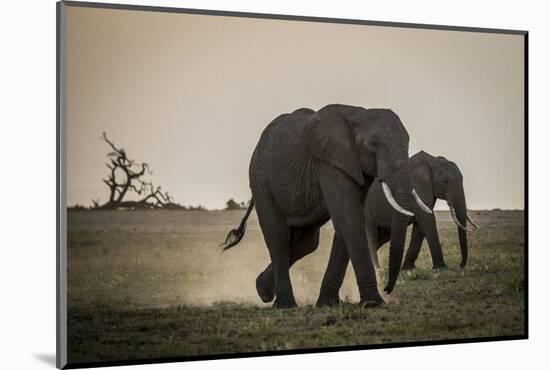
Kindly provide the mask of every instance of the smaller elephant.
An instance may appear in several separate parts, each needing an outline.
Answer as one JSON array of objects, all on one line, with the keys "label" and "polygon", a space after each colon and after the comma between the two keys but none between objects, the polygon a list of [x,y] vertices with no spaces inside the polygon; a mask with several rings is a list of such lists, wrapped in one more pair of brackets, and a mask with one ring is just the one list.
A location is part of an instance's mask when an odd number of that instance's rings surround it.
[{"label": "smaller elephant", "polygon": [[[458,228],[461,256],[461,268],[466,265],[468,255],[467,232],[466,220],[470,222],[476,229],[480,227],[468,216],[463,185],[463,177],[457,165],[443,157],[435,157],[422,151],[409,158],[409,165],[416,194],[430,209],[434,208],[437,199],[446,200],[452,217]],[[388,241],[391,230],[391,206],[385,198],[383,185],[375,180],[369,191],[364,204],[365,220],[368,243],[373,263],[377,267],[379,266],[377,250]],[[415,262],[418,257],[423,240],[427,239],[434,269],[446,267],[438,234],[434,213],[415,212],[415,217],[410,218],[413,228],[410,242],[402,268],[407,269],[415,268]]]}]

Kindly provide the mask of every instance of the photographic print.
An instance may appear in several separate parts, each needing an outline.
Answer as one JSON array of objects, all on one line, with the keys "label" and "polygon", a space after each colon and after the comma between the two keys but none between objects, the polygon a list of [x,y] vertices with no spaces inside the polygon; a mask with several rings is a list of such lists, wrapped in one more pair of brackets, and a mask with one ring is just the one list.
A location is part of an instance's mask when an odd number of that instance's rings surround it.
[{"label": "photographic print", "polygon": [[59,135],[58,366],[76,367],[251,356],[527,338],[526,221],[526,64],[527,32],[206,11],[64,2],[58,4],[58,131]]}]

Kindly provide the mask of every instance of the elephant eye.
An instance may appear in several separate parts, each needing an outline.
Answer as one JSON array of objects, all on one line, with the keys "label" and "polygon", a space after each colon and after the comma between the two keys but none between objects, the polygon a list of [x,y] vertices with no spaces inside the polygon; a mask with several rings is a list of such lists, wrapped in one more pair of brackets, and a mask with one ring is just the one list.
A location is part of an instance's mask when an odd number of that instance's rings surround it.
[{"label": "elephant eye", "polygon": [[377,151],[378,143],[377,141],[371,138],[359,138],[358,136],[356,143],[357,146],[363,150],[364,150],[368,152],[375,152]]}]

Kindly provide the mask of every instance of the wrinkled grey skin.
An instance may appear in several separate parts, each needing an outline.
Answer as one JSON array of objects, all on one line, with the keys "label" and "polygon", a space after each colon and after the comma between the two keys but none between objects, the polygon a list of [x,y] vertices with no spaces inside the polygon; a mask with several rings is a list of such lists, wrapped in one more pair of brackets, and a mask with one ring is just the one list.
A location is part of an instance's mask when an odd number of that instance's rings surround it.
[{"label": "wrinkled grey skin", "polygon": [[[435,157],[425,152],[421,151],[410,158],[409,162],[414,188],[425,204],[433,210],[437,199],[446,200],[449,206],[455,208],[457,218],[462,225],[467,225],[467,217],[466,204],[463,183],[463,177],[457,165],[443,157]],[[391,232],[391,208],[384,196],[380,182],[375,180],[369,191],[364,206],[367,236],[369,247],[373,256],[374,264],[378,266],[376,251],[389,240],[389,236]],[[417,204],[413,204],[413,211],[416,215],[409,220],[413,225],[412,235],[403,266],[403,269],[413,269],[424,238],[426,238],[431,253],[433,268],[442,268],[446,267],[436,225],[435,215],[416,211]],[[467,261],[468,249],[466,231],[457,226],[462,261],[459,266],[464,267]]]},{"label": "wrinkled grey skin", "polygon": [[[321,289],[318,305],[336,304],[338,300],[337,284],[332,283],[340,279],[341,272],[333,268],[342,256],[352,260],[362,305],[369,306],[384,303],[378,291],[375,271],[367,248],[362,205],[368,189],[375,177],[379,177],[389,185],[396,200],[404,209],[411,209],[411,182],[408,169],[408,134],[397,115],[390,110],[372,109],[343,105],[328,105],[317,112],[304,108],[278,117],[265,128],[252,156],[249,172],[253,203],[256,207],[259,222],[272,262],[257,278],[258,293],[265,303],[275,298],[274,307],[286,308],[296,306],[289,273],[292,264],[318,247],[319,228],[331,218],[335,228],[333,250]],[[408,216],[393,211],[388,285],[385,290],[391,293],[401,267]],[[226,249],[238,243],[244,234],[246,215],[239,228],[231,231],[226,240]]]}]

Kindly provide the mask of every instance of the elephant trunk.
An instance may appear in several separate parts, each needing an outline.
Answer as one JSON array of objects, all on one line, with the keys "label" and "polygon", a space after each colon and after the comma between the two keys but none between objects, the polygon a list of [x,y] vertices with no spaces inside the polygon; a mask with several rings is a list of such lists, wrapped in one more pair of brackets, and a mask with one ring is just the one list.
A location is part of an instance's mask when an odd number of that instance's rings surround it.
[{"label": "elephant trunk", "polygon": [[[460,265],[462,268],[466,266],[468,255],[468,250],[467,235],[466,230],[460,227],[457,227],[458,231],[460,248],[461,254],[462,259]],[[465,225],[467,224],[467,211],[465,201],[461,199],[457,204],[455,208],[456,217],[460,224]]]},{"label": "elephant trunk", "polygon": [[404,246],[407,226],[409,221],[408,217],[399,213],[394,212],[392,219],[391,234],[389,258],[389,274],[386,288],[384,289],[387,294],[391,293],[396,283],[400,270],[404,253]]},{"label": "elephant trunk", "polygon": [[[412,181],[409,169],[408,151],[401,152],[398,160],[393,159],[393,167],[384,166],[384,161],[380,159],[378,164],[379,174],[379,178],[382,184],[385,196],[392,209],[389,261],[389,268],[387,285],[384,290],[388,294],[392,292],[397,281],[403,258],[407,226],[414,215],[411,211],[413,199],[412,190]],[[383,186],[386,182],[387,186]]]},{"label": "elephant trunk", "polygon": [[[405,213],[394,210],[392,214],[390,243],[389,260],[389,274],[386,288],[384,289],[387,294],[391,293],[394,288],[400,271],[404,253],[404,247],[407,227],[410,219]],[[401,176],[398,181],[393,182],[393,188],[396,189],[395,198],[398,204],[404,208],[410,211],[412,198],[411,194],[412,190],[412,185],[409,181],[409,176]]]}]

